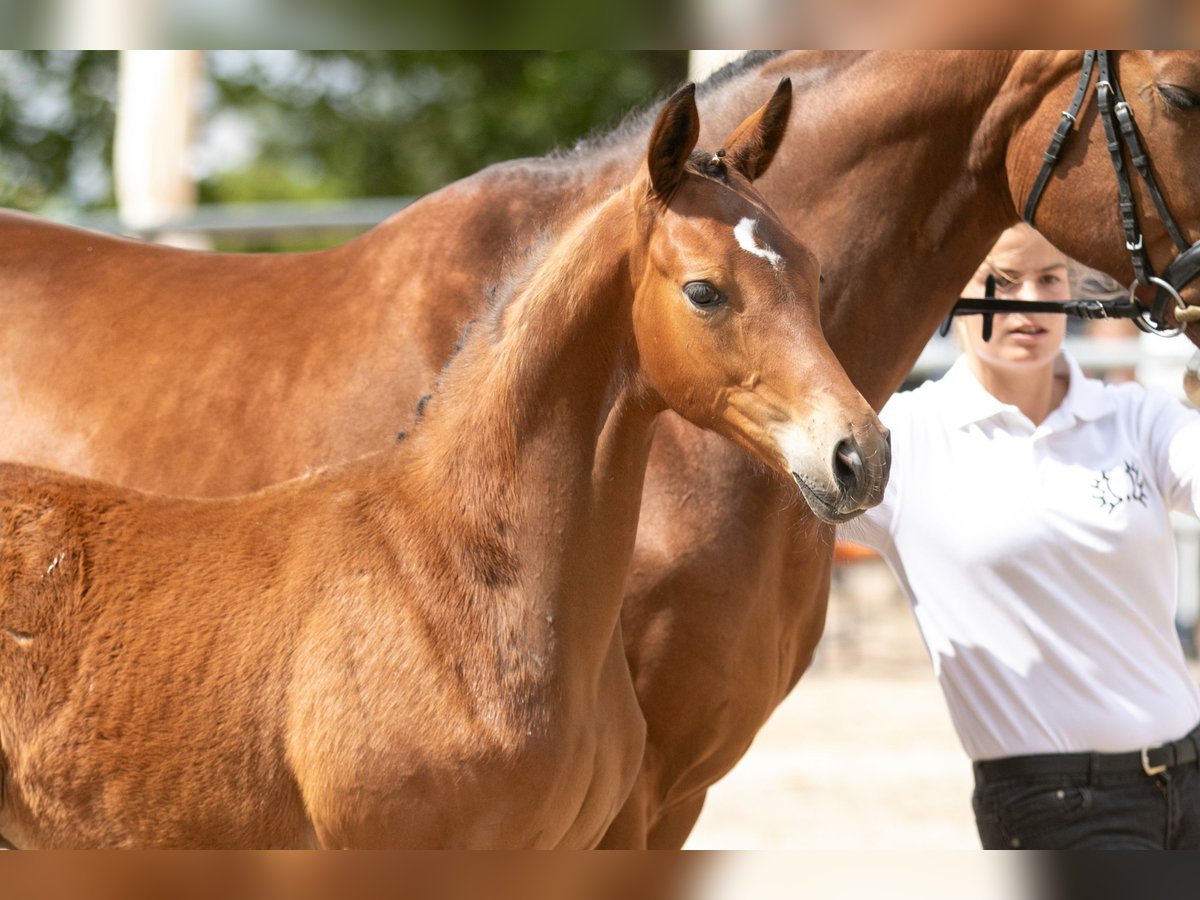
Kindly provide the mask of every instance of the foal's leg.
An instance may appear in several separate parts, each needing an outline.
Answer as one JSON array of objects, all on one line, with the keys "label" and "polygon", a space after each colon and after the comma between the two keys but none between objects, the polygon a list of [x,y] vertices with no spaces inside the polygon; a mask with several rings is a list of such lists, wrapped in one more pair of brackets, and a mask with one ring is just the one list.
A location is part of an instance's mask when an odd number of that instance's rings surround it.
[{"label": "foal's leg", "polygon": [[624,804],[616,817],[607,829],[598,846],[598,849],[627,850],[647,848],[647,799],[650,795],[645,775],[643,770]]},{"label": "foal's leg", "polygon": [[695,825],[702,810],[706,796],[706,790],[662,811],[649,831],[646,848],[655,850],[674,849],[681,849]]}]

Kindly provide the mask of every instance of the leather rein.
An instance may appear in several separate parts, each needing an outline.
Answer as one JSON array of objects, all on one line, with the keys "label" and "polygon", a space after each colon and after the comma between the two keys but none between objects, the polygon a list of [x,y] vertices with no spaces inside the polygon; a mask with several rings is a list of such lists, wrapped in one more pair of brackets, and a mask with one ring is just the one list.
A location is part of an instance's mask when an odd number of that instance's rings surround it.
[{"label": "leather rein", "polygon": [[[1086,50],[1079,81],[1068,108],[1062,112],[1023,212],[1023,220],[1033,226],[1037,206],[1085,101],[1093,70],[1098,69],[1095,92],[1118,188],[1121,221],[1136,280],[1127,300],[1080,300],[1031,302],[994,300],[994,279],[989,276],[986,299],[960,299],[939,330],[944,336],[954,315],[985,314],[985,340],[990,334],[991,315],[997,312],[1053,312],[1084,318],[1131,318],[1143,331],[1168,336],[1180,333],[1180,328],[1167,323],[1167,307],[1173,302],[1174,321],[1183,325],[1200,320],[1200,307],[1187,305],[1179,291],[1200,274],[1200,241],[1188,244],[1169,210],[1156,181],[1136,129],[1133,112],[1126,101],[1113,64],[1113,50]],[[1155,274],[1144,245],[1125,154],[1142,179],[1164,225],[1179,251],[1160,277]],[[1155,287],[1155,297],[1149,309],[1134,296],[1138,285]]]}]

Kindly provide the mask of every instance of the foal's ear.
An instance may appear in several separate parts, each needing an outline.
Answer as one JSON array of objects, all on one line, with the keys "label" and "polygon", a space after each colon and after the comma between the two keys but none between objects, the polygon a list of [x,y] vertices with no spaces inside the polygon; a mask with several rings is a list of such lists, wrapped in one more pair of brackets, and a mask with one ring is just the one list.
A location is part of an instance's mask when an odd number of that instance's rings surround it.
[{"label": "foal's ear", "polygon": [[699,118],[695,100],[695,83],[688,83],[667,100],[657,119],[650,138],[647,161],[653,192],[660,197],[669,197],[680,181],[686,164],[699,136]]},{"label": "foal's ear", "polygon": [[769,101],[740,125],[726,141],[724,159],[726,163],[752,181],[763,175],[771,163],[786,131],[791,109],[792,91],[790,78],[784,78]]}]

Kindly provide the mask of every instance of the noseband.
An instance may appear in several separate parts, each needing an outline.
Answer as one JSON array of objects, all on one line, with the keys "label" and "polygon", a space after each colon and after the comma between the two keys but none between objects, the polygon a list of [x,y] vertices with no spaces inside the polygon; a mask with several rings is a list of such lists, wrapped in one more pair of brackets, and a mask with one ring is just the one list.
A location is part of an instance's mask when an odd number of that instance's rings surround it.
[{"label": "noseband", "polygon": [[[1084,56],[1079,82],[1068,109],[1064,111],[1044,156],[1044,162],[1024,209],[1023,219],[1032,226],[1038,203],[1084,102],[1093,70],[1098,62],[1099,72],[1095,90],[1119,193],[1120,214],[1136,280],[1129,299],[1139,311],[1134,320],[1142,330],[1163,334],[1178,333],[1166,321],[1167,305],[1173,301],[1175,321],[1186,324],[1200,320],[1200,307],[1190,306],[1183,301],[1179,291],[1200,274],[1200,241],[1189,245],[1168,209],[1151,170],[1148,156],[1143,149],[1135,126],[1133,112],[1124,97],[1112,63],[1113,51],[1087,50]],[[1179,251],[1161,276],[1155,275],[1144,245],[1123,148],[1142,179],[1163,223]],[[1148,310],[1137,301],[1133,292],[1138,285],[1155,287],[1155,298]]]}]

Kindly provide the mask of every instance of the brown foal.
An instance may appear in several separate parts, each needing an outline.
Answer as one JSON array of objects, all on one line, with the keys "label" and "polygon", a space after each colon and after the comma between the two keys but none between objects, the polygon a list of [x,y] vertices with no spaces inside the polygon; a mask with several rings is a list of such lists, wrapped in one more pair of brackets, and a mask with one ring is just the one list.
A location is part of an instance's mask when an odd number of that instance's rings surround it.
[{"label": "brown foal", "polygon": [[[839,520],[880,499],[887,466],[886,435],[823,341],[817,308],[817,264],[749,186],[771,160],[786,128],[791,87],[785,82],[771,101],[742,125],[718,154],[693,154],[700,124],[690,87],[668,100],[652,129],[646,163],[629,183],[561,227],[479,320],[412,433],[389,450],[236,499],[176,500],[17,464],[0,466],[0,745],[6,770],[0,832],[18,847],[586,847],[596,845],[625,800],[642,761],[644,725],[625,658],[618,621],[654,421],[665,408],[733,441],[799,488],[820,516]],[[873,462],[853,477],[836,459],[849,448]]]}]

